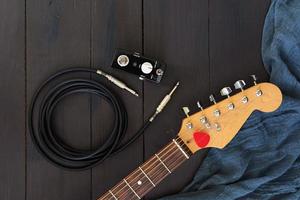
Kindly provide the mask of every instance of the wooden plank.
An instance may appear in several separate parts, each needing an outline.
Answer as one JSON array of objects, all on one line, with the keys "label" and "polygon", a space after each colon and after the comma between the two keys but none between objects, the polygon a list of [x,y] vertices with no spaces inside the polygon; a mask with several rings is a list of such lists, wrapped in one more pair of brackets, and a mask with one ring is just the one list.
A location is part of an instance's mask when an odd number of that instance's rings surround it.
[{"label": "wooden plank", "polygon": [[[61,69],[73,66],[84,66],[89,67],[90,63],[90,1],[77,1],[73,0],[61,1],[53,0],[49,1],[27,0],[27,80],[28,102],[30,102],[33,93],[36,89],[47,77]],[[90,199],[91,181],[91,171],[75,172],[60,169],[45,160],[36,150],[28,134],[27,139],[27,152],[28,156],[27,163],[27,199],[33,200],[72,199]],[[60,136],[70,145],[79,148],[89,149],[91,141],[90,120],[90,95],[82,96],[73,96],[68,98],[60,104],[56,110],[55,117],[55,128]]]},{"label": "wooden plank", "polygon": [[25,64],[24,59],[25,45],[24,41],[25,25],[25,16],[24,12],[25,6],[24,2],[15,0],[5,0],[0,2],[0,75],[0,89],[1,93],[0,102],[0,117],[1,125],[0,139],[1,143],[0,148],[0,157],[1,161],[0,170],[0,199],[3,200],[20,199],[20,200],[25,198],[25,119],[25,86]]},{"label": "wooden plank", "polygon": [[[101,1],[92,0],[92,9],[92,66],[96,68],[98,67],[120,79],[139,93],[140,97],[138,98],[125,91],[118,88],[102,78],[97,79],[105,84],[117,94],[124,103],[129,115],[129,125],[125,140],[134,134],[143,125],[143,102],[142,83],[137,77],[118,70],[111,70],[110,65],[116,48],[120,48],[140,52],[142,51],[142,5],[140,0],[133,0],[111,1],[109,0]],[[138,141],[131,145],[120,153],[108,159],[103,163],[92,170],[92,199],[95,199],[126,176],[143,161],[143,138],[141,137]],[[92,106],[92,121],[93,145],[97,146],[105,141],[113,125],[113,119],[111,109],[105,102],[93,97]]]},{"label": "wooden plank", "polygon": [[215,94],[218,94],[217,98],[219,98],[219,90],[226,85],[233,87],[234,82],[239,79],[243,79],[247,80],[247,84],[252,85],[252,81],[249,79],[249,75],[256,74],[259,80],[263,81],[267,80],[267,75],[264,69],[261,58],[261,39],[264,20],[269,4],[269,0],[261,1],[257,0],[249,1],[245,1],[231,0],[227,1],[217,0],[210,0],[210,24],[209,28],[210,36],[210,58],[211,80],[211,88]]},{"label": "wooden plank", "polygon": [[[169,104],[160,116],[154,122],[145,135],[145,157],[147,158],[158,150],[178,133],[181,122],[184,116],[180,107],[189,105],[192,112],[196,111],[196,101],[201,100],[206,104],[209,91],[209,74],[208,39],[208,0],[194,0],[190,1],[178,0],[168,0],[164,1],[156,0],[144,0],[144,39],[145,55],[159,59],[167,63],[167,69],[163,81],[158,85],[147,82],[144,88],[145,94],[144,99],[145,121],[150,116],[158,104],[166,94],[174,85],[176,81],[180,81],[180,85]],[[202,158],[205,153],[201,152],[189,160],[178,170],[157,187],[147,198],[154,199],[160,196],[174,193],[180,190],[190,181]]]}]

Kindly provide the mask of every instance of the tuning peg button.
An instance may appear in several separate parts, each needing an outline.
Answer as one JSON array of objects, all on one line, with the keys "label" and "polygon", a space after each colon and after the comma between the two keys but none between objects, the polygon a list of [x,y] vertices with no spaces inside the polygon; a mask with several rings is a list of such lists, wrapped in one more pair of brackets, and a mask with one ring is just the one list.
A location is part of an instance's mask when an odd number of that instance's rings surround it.
[{"label": "tuning peg button", "polygon": [[257,85],[257,79],[256,75],[252,74],[254,75],[251,75],[252,80],[253,78],[254,84],[255,85]]},{"label": "tuning peg button", "polygon": [[209,100],[215,104],[216,104],[216,99],[215,101],[214,95],[211,94],[209,97]]},{"label": "tuning peg button", "polygon": [[244,88],[246,84],[244,80],[240,80],[236,81],[234,85],[235,89],[239,89],[243,91],[243,87]]},{"label": "tuning peg button", "polygon": [[226,96],[229,97],[229,96],[232,91],[233,90],[229,87],[226,87],[222,88],[220,92],[222,96]]},{"label": "tuning peg button", "polygon": [[182,107],[183,111],[188,118],[189,116],[190,109],[187,107],[183,107],[183,109]]},{"label": "tuning peg button", "polygon": [[200,110],[201,109],[202,112],[203,110],[203,108],[200,102],[201,101],[197,101],[197,106]]},{"label": "tuning peg button", "polygon": [[[214,115],[217,117],[219,117],[221,115],[221,111],[218,109],[217,109],[213,111]],[[210,95],[209,97],[210,101],[214,103],[215,105],[216,103],[215,99],[213,95]]]}]

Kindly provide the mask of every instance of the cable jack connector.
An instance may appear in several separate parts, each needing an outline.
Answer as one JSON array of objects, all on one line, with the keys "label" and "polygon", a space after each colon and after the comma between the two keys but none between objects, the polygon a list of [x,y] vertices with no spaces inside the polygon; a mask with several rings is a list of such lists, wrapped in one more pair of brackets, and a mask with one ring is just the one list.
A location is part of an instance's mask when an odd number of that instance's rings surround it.
[{"label": "cable jack connector", "polygon": [[126,90],[132,94],[138,97],[139,96],[137,92],[136,92],[130,88],[124,83],[112,76],[100,70],[97,70],[96,73],[105,77],[114,84],[120,88]]},{"label": "cable jack connector", "polygon": [[172,96],[172,95],[175,91],[179,85],[179,82],[177,82],[175,86],[173,88],[170,93],[166,95],[162,101],[160,103],[156,109],[155,113],[152,116],[149,120],[151,123],[159,113],[162,112],[162,111],[166,105],[167,105],[170,100]]}]

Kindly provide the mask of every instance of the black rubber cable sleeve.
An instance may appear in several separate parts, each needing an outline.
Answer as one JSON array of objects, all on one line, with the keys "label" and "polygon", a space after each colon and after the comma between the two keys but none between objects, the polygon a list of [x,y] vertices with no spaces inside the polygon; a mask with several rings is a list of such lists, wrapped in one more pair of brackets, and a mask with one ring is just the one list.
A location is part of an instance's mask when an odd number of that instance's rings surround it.
[{"label": "black rubber cable sleeve", "polygon": [[[32,140],[34,144],[43,157],[55,165],[64,169],[77,170],[82,170],[89,169],[101,163],[109,157],[123,150],[139,138],[144,133],[145,129],[149,126],[150,122],[148,121],[129,139],[125,143],[123,141],[128,125],[128,115],[122,101],[110,90],[105,86],[97,81],[86,78],[69,78],[56,83],[57,79],[62,78],[68,74],[78,73],[82,72],[87,73],[96,73],[96,69],[78,67],[76,68],[69,68],[58,72],[50,77],[37,89],[32,98],[28,113],[28,126]],[[62,99],[68,96],[77,93],[86,93],[95,95],[100,97],[107,101],[109,105],[113,108],[114,114],[114,125],[106,141],[101,145],[91,150],[81,150],[73,148],[60,139],[53,128],[53,112]]]}]

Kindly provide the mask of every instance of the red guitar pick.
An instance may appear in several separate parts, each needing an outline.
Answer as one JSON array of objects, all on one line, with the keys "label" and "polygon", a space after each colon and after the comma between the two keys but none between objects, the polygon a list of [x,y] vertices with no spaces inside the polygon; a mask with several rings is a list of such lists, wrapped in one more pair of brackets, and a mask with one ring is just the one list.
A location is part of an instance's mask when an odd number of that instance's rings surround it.
[{"label": "red guitar pick", "polygon": [[193,136],[196,143],[200,148],[203,148],[207,146],[210,140],[210,135],[208,133],[199,131],[197,131],[193,133]]}]

